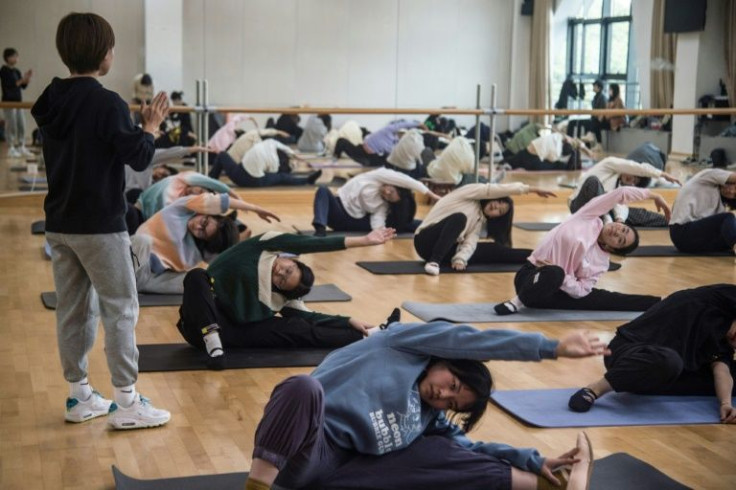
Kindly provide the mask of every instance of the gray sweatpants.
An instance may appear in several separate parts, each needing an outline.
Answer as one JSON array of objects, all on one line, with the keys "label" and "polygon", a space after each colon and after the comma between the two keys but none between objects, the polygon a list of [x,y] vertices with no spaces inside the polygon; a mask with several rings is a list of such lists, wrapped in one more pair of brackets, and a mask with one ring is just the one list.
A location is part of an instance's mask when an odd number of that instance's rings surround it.
[{"label": "gray sweatpants", "polygon": [[143,293],[166,294],[183,294],[184,290],[183,282],[187,271],[179,272],[168,270],[155,275],[150,268],[150,261],[152,242],[152,237],[145,235],[133,235],[131,238],[131,245],[134,256],[134,265],[137,290]]},{"label": "gray sweatpants", "polygon": [[76,382],[87,376],[88,354],[95,342],[100,316],[105,330],[105,352],[114,387],[122,387],[135,384],[138,373],[138,353],[135,337],[135,328],[138,317],[138,303],[129,237],[127,232],[94,235],[88,234],[66,234],[47,232],[46,238],[50,246],[54,278],[58,301],[56,310],[58,346],[65,379],[70,382]]},{"label": "gray sweatpants", "polygon": [[25,146],[25,121],[23,109],[17,109],[3,109],[5,121],[5,137],[10,147],[20,147]]}]

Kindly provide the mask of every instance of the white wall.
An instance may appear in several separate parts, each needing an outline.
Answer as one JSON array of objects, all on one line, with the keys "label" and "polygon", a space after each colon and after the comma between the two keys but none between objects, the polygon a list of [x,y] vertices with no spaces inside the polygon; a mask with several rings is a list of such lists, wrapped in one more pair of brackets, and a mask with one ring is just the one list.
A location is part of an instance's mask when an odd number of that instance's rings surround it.
[{"label": "white wall", "polygon": [[699,58],[698,56],[696,91],[698,99],[704,95],[719,95],[720,89],[718,82],[720,78],[725,80],[727,71],[724,49],[725,31],[724,19],[725,15],[725,0],[709,0],[707,4],[706,27],[700,35]]},{"label": "white wall", "polygon": [[635,59],[635,79],[639,82],[641,107],[646,108],[651,107],[651,75],[650,71],[651,67],[651,48],[652,28],[654,0],[637,0],[632,3],[632,33],[630,47],[631,57]]},{"label": "white wall", "polygon": [[[460,0],[453,2],[438,0],[282,0],[275,2],[268,0],[183,0],[184,46],[184,88],[190,102],[194,101],[194,81],[199,78],[209,79],[210,101],[217,105],[291,106],[295,105],[377,107],[474,107],[476,83],[483,85],[483,105],[490,104],[490,85],[497,82],[498,106],[508,108],[511,82],[511,27],[518,10],[514,3],[503,0]],[[371,128],[390,120],[390,116],[360,117]],[[334,118],[337,124],[348,116]]]},{"label": "white wall", "polygon": [[183,66],[182,0],[144,0],[145,62],[144,71],[152,75],[156,92],[163,90],[169,93],[182,87],[183,83]]},{"label": "white wall", "polygon": [[[127,101],[132,95],[132,81],[135,75],[143,70],[144,45],[143,20],[143,0],[53,0],[0,0],[0,48],[13,47],[19,51],[20,57],[18,67],[22,71],[33,69],[34,73],[31,83],[24,93],[24,100],[31,101],[36,99],[53,77],[66,77],[69,73],[59,58],[55,45],[55,37],[58,24],[62,17],[71,12],[94,12],[104,17],[112,26],[116,36],[115,57],[111,72],[99,80],[103,85],[121,94]],[[30,116],[26,122],[32,122]]]}]

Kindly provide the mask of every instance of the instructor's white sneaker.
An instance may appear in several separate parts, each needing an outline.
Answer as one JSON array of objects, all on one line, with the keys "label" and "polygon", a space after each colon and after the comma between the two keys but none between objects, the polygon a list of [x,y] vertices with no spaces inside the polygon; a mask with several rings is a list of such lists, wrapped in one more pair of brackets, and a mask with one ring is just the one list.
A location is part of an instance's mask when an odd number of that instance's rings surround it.
[{"label": "instructor's white sneaker", "polygon": [[168,411],[153,407],[148,399],[137,393],[133,403],[130,407],[123,407],[114,402],[111,404],[108,420],[108,424],[114,428],[120,430],[146,428],[157,427],[165,424],[170,420],[171,416]]},{"label": "instructor's white sneaker", "polygon": [[434,262],[427,262],[424,267],[425,272],[429,275],[434,276],[436,276],[440,274],[440,267],[438,263]]},{"label": "instructor's white sneaker", "polygon": [[74,423],[80,423],[109,413],[112,401],[104,398],[99,392],[93,390],[91,395],[88,400],[84,401],[70,397],[66,399],[66,407],[65,420]]}]

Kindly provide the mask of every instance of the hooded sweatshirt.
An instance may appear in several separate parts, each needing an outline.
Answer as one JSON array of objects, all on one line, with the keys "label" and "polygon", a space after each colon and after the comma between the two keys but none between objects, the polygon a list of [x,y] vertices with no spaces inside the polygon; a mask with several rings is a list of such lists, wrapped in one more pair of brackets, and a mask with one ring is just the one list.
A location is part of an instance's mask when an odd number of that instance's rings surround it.
[{"label": "hooded sweatshirt", "polygon": [[102,234],[122,232],[126,230],[124,217],[126,209],[124,194],[125,178],[124,164],[140,172],[148,166],[154,154],[153,136],[134,126],[126,103],[114,92],[107,90],[94,77],[78,77],[63,79],[55,78],[38,99],[31,111],[43,137],[44,145],[43,149],[49,190],[44,203],[47,231],[72,234]]},{"label": "hooded sweatshirt", "polygon": [[558,342],[536,333],[524,333],[497,329],[481,331],[467,325],[456,325],[441,321],[424,324],[392,324],[389,328],[331,353],[311,374],[322,385],[325,395],[325,430],[329,439],[341,448],[369,455],[379,455],[405,448],[424,435],[440,435],[451,439],[469,450],[489,454],[508,461],[516,467],[538,473],[544,459],[534,449],[518,449],[502,444],[471,442],[460,428],[448,421],[444,411],[432,408],[421,400],[418,381],[433,357],[447,359],[538,361],[555,358],[555,352]]}]

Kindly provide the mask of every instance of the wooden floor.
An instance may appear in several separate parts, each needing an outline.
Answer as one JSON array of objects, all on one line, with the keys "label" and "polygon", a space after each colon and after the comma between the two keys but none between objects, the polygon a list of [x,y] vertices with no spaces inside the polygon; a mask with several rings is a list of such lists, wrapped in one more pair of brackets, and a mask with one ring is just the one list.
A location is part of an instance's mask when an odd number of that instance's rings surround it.
[{"label": "wooden floor", "polygon": [[[42,258],[43,237],[29,235],[30,222],[43,218],[41,194],[0,198],[0,306],[2,341],[0,345],[0,489],[97,489],[114,487],[110,467],[114,464],[133,477],[153,478],[248,470],[255,428],[273,385],[291,374],[308,373],[311,369],[265,369],[141,374],[138,389],[173,414],[171,423],[161,428],[129,432],[108,431],[104,417],[81,425],[65,424],[63,414],[67,385],[62,376],[56,346],[54,313],[43,308],[38,294],[53,289],[51,263]],[[375,276],[355,266],[357,260],[415,259],[411,240],[398,240],[384,246],[303,257],[321,282],[334,282],[354,297],[351,302],[316,304],[317,311],[346,314],[377,323],[404,300],[443,302],[496,302],[513,295],[513,273],[430,276]],[[696,488],[719,489],[736,488],[736,428],[731,426],[705,426],[594,428],[588,430],[597,457],[624,451],[648,462],[683,483]],[[733,258],[631,258],[624,260],[622,270],[604,275],[599,286],[620,291],[665,295],[683,288],[718,282],[735,282]],[[602,360],[598,359],[536,363],[490,362],[497,389],[578,387],[603,374]],[[472,438],[538,448],[544,455],[557,455],[573,447],[576,429],[537,429],[524,426],[492,405]],[[312,189],[242,191],[242,197],[276,211],[283,219],[276,229],[290,232],[292,224],[303,229],[310,224]],[[137,332],[139,343],[179,342],[176,307],[141,308]],[[517,221],[557,221],[567,214],[565,203],[569,190],[560,190],[560,197],[547,201],[534,197],[517,198]],[[556,338],[577,327],[593,329],[610,339],[617,322],[588,322],[580,324],[560,323],[508,324],[507,328],[541,332]],[[107,396],[112,392],[100,338],[90,356],[90,381]],[[505,182],[521,179],[555,188],[558,174],[509,175]],[[533,247],[542,239],[543,233],[514,230],[515,246]],[[668,244],[666,231],[642,231],[642,244]],[[251,216],[244,218],[255,231],[266,231],[266,225]],[[662,191],[671,204],[675,191]],[[1,161],[5,175],[9,161]],[[428,210],[422,204],[420,216]]]}]

